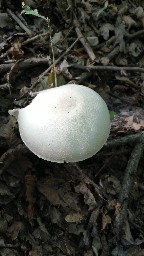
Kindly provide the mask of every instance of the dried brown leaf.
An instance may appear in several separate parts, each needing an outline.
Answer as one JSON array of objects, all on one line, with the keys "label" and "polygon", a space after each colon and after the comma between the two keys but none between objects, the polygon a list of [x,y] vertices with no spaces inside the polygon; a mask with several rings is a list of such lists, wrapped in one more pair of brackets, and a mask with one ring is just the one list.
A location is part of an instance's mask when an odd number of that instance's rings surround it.
[{"label": "dried brown leaf", "polygon": [[139,7],[135,8],[133,13],[137,16],[136,17],[140,19],[140,18],[144,17],[144,11],[142,7],[140,5]]},{"label": "dried brown leaf", "polygon": [[62,215],[59,210],[55,207],[51,207],[49,211],[50,217],[52,223],[56,224],[61,227],[62,217]]},{"label": "dried brown leaf", "polygon": [[138,26],[137,25],[136,21],[129,16],[126,15],[122,17],[122,20],[123,22],[128,28],[129,29],[132,27]]},{"label": "dried brown leaf", "polygon": [[52,64],[52,67],[50,72],[48,76],[48,83],[47,87],[52,88],[50,87],[55,87],[55,72],[56,72],[54,64]]},{"label": "dried brown leaf", "polygon": [[93,251],[92,250],[88,250],[88,251],[84,253],[84,256],[94,256]]},{"label": "dried brown leaf", "polygon": [[13,196],[12,193],[11,194],[9,187],[8,189],[8,185],[7,187],[4,183],[0,182],[0,196]]},{"label": "dried brown leaf", "polygon": [[144,254],[144,249],[141,249],[140,246],[129,246],[131,247],[127,249],[126,252],[125,256],[143,256]]},{"label": "dried brown leaf", "polygon": [[127,5],[123,6],[118,12],[118,15],[122,15],[121,16],[127,13],[128,9],[128,6]]},{"label": "dried brown leaf", "polygon": [[87,186],[84,182],[82,182],[77,186],[75,187],[75,191],[78,193],[80,193],[84,195],[84,200],[86,205],[87,204],[89,206],[89,210],[91,210],[95,208],[97,204],[93,195]]},{"label": "dried brown leaf", "polygon": [[[4,161],[4,170],[5,170],[10,174],[13,176],[18,178],[19,179],[23,179],[24,175],[27,171],[32,169],[32,165],[28,158],[22,154],[22,147],[17,147],[16,150],[12,150],[7,154],[3,155]],[[27,148],[23,149],[26,150],[27,150]]]},{"label": "dried brown leaf", "polygon": [[86,13],[91,13],[92,11],[92,4],[89,3],[91,2],[83,0],[81,1],[84,6]]},{"label": "dried brown leaf", "polygon": [[144,120],[140,120],[140,122],[138,123],[134,122],[134,116],[128,116],[130,117],[126,117],[124,121],[125,121],[125,126],[127,129],[131,129],[135,131],[138,131],[142,128],[140,127],[144,127]]},{"label": "dried brown leaf", "polygon": [[38,182],[38,189],[48,200],[51,204],[57,206],[61,206],[59,205],[65,206],[65,204],[61,198],[59,194],[59,191],[57,187],[57,184],[54,184],[54,179],[44,179],[46,180],[42,180]]},{"label": "dried brown leaf", "polygon": [[101,59],[101,63],[104,65],[108,65],[110,61],[109,58],[105,57],[102,57]]},{"label": "dried brown leaf", "polygon": [[104,23],[100,28],[100,34],[102,35],[105,40],[106,40],[110,37],[109,36],[110,31],[114,31],[114,26],[112,24],[108,23]]},{"label": "dried brown leaf", "polygon": [[79,204],[79,200],[78,195],[74,194],[76,193],[67,192],[64,194],[60,189],[59,191],[60,197],[61,197],[67,206],[70,206],[68,207],[76,211],[80,211],[81,210]]},{"label": "dried brown leaf", "polygon": [[41,248],[41,246],[37,246],[31,251],[30,251],[28,256],[43,256],[42,246]]},{"label": "dried brown leaf", "polygon": [[25,228],[23,223],[19,221],[14,222],[9,228],[8,228],[6,232],[7,236],[11,238],[12,241],[16,240],[20,232],[24,230]]},{"label": "dried brown leaf", "polygon": [[143,27],[144,27],[144,9],[140,6],[136,8],[135,8],[133,13],[134,13],[139,20]]},{"label": "dried brown leaf", "polygon": [[15,130],[17,127],[17,123],[16,119],[11,116],[9,119],[9,121],[5,124],[0,127],[0,137],[1,137],[5,138],[8,144],[12,146],[16,146],[20,141],[20,140],[16,135]]},{"label": "dried brown leaf", "polygon": [[115,207],[115,214],[116,216],[120,214],[121,206],[122,205],[118,202],[116,202]]},{"label": "dried brown leaf", "polygon": [[[62,73],[64,77],[65,77],[70,80],[73,78],[71,74],[68,69],[69,64],[68,63],[65,59],[64,59],[62,63],[60,64],[59,69],[60,73]],[[59,75],[58,78],[59,80]]]},{"label": "dried brown leaf", "polygon": [[105,230],[107,226],[107,225],[111,223],[111,219],[109,215],[108,216],[107,211],[104,211],[102,214],[102,230]]},{"label": "dried brown leaf", "polygon": [[116,131],[116,130],[120,132],[125,131],[134,131],[136,132],[140,130],[144,129],[144,113],[143,109],[139,108],[133,110],[135,111],[122,111],[120,114],[116,115],[112,121],[112,127],[111,131]]},{"label": "dried brown leaf", "polygon": [[48,200],[52,205],[56,205],[58,206],[63,205],[63,203],[61,199],[57,190],[51,187],[47,187],[47,184],[42,184],[44,185],[38,186],[39,190]]},{"label": "dried brown leaf", "polygon": [[[117,179],[114,175],[113,177],[112,175],[108,177],[108,181],[111,185],[112,189],[113,190],[117,193],[119,193],[121,189],[121,185],[119,179]],[[109,192],[110,194],[110,191]]]},{"label": "dried brown leaf", "polygon": [[83,217],[84,216],[80,213],[79,212],[75,213],[71,213],[67,215],[66,214],[65,220],[66,222],[71,223],[80,223],[82,221]]},{"label": "dried brown leaf", "polygon": [[10,49],[9,48],[8,53],[11,57],[12,55],[12,58],[17,59],[22,59],[24,56],[24,51],[21,49],[22,45],[20,41],[18,40],[15,41],[10,44],[12,45]]},{"label": "dried brown leaf", "polygon": [[143,27],[144,27],[144,17],[140,18],[140,21]]},{"label": "dried brown leaf", "polygon": [[125,239],[128,241],[132,241],[133,239],[132,234],[130,228],[129,222],[126,220],[125,222],[124,229],[125,235]]}]

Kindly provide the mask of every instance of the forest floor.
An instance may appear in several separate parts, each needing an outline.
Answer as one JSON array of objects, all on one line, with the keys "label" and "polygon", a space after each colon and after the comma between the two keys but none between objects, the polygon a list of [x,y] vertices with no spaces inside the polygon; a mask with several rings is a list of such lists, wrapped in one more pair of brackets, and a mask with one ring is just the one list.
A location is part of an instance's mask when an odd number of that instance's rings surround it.
[{"label": "forest floor", "polygon": [[[0,138],[0,256],[66,256],[144,256],[144,169],[143,147],[144,140],[143,132],[144,126],[144,11],[143,1],[130,1],[74,0],[44,0],[6,1],[0,0]],[[61,164],[48,162],[40,159],[27,149],[20,137],[16,120],[8,114],[8,110],[27,106],[35,95],[34,93],[47,88],[51,88],[54,84],[54,74],[52,48],[54,52],[58,86],[72,82],[73,83],[82,84],[98,92],[106,102],[110,111],[111,119],[111,132],[106,145],[94,156],[84,161],[73,164]],[[47,17],[50,21],[48,26],[46,21]]]}]

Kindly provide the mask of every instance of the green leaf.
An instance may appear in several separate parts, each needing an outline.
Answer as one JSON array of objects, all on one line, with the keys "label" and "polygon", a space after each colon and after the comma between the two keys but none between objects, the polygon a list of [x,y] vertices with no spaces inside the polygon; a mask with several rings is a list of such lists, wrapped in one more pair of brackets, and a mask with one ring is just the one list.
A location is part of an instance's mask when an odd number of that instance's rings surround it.
[{"label": "green leaf", "polygon": [[28,15],[32,15],[43,19],[47,21],[47,19],[43,16],[39,14],[37,9],[32,10],[29,6],[25,6],[23,12],[24,13]]},{"label": "green leaf", "polygon": [[99,14],[102,14],[103,13],[106,8],[107,10],[108,5],[108,1],[106,1],[104,5],[105,6],[101,8],[95,13],[97,18],[101,15]]},{"label": "green leaf", "polygon": [[109,111],[111,121],[114,117],[115,117],[116,113],[117,112],[111,111]]}]

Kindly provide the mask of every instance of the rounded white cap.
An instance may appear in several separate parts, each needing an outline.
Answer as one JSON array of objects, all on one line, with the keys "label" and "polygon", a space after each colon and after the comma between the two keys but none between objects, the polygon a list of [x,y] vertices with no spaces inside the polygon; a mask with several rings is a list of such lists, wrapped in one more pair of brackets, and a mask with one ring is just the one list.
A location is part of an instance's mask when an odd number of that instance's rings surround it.
[{"label": "rounded white cap", "polygon": [[105,143],[109,135],[110,129],[110,118],[108,109],[104,101],[99,94],[98,94],[91,89],[81,85],[72,84],[68,84],[62,86],[42,91],[36,96],[30,105],[18,111],[17,118],[21,137],[23,141],[30,150],[39,157],[52,162],[76,162],[81,161],[90,157],[97,153]]}]

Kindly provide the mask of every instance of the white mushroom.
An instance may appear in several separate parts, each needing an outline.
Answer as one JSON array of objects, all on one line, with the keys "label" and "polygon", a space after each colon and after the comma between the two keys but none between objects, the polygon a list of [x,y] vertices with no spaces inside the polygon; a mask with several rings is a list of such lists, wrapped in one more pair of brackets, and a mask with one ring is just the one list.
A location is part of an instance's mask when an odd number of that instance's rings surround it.
[{"label": "white mushroom", "polygon": [[21,138],[29,149],[40,158],[53,162],[76,162],[81,161],[90,157],[97,153],[105,143],[109,135],[110,129],[110,118],[108,109],[103,99],[95,92],[91,89],[81,85],[72,84],[68,84],[62,86],[42,91],[36,96],[30,105],[22,109],[18,109],[10,110],[9,113],[17,118]]}]

